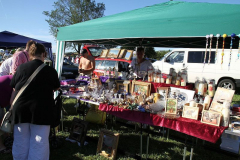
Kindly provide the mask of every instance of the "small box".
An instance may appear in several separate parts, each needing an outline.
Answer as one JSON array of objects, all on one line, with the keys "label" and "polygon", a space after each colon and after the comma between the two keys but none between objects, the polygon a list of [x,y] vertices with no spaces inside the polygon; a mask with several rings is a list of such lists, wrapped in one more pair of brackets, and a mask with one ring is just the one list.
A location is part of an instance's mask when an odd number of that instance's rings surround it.
[{"label": "small box", "polygon": [[239,150],[240,136],[239,138],[240,134],[231,134],[231,131],[225,130],[225,133],[224,131],[221,138],[222,142],[220,146],[221,149],[231,152],[238,154]]}]

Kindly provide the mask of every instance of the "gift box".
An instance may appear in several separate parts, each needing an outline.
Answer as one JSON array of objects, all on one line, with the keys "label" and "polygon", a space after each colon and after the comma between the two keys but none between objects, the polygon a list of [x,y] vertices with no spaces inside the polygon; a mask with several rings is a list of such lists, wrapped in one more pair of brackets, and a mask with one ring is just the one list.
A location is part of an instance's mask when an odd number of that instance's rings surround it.
[{"label": "gift box", "polygon": [[76,80],[74,79],[69,79],[65,80],[61,80],[60,82],[60,85],[67,85],[76,84]]}]

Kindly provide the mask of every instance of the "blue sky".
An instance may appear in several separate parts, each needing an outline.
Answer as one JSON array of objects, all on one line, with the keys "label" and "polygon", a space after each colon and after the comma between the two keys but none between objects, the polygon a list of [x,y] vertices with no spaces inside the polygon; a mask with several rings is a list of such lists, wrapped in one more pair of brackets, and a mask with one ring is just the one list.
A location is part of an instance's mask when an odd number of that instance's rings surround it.
[{"label": "blue sky", "polygon": [[[6,30],[12,32],[29,37],[49,42],[51,42],[54,54],[56,50],[56,42],[53,36],[49,32],[49,28],[50,28],[48,24],[45,20],[47,17],[43,15],[43,11],[49,11],[53,10],[53,3],[58,0],[0,0],[0,32]],[[144,7],[152,5],[169,1],[170,0],[95,0],[97,3],[102,2],[105,4],[106,9],[104,13],[105,16],[111,15]],[[182,0],[180,1],[197,2],[222,3],[233,4],[240,4],[240,0]]]}]

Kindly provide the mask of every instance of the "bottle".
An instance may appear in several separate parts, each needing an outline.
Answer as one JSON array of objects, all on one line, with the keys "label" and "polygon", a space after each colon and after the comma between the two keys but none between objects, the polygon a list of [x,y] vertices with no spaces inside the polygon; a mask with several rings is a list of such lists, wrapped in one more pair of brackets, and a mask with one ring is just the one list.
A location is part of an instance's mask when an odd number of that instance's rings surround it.
[{"label": "bottle", "polygon": [[196,103],[200,103],[199,102],[197,95],[195,95],[194,100]]},{"label": "bottle", "polygon": [[157,83],[156,82],[156,78],[157,72],[156,69],[153,73],[153,82]]},{"label": "bottle", "polygon": [[148,82],[153,82],[153,68],[150,66],[148,69]]},{"label": "bottle", "polygon": [[161,83],[165,83],[165,80],[162,74],[161,75]]},{"label": "bottle", "polygon": [[181,86],[186,86],[187,76],[186,72],[183,68],[181,75]]},{"label": "bottle", "polygon": [[157,70],[156,77],[156,83],[161,83],[161,71],[159,70]]},{"label": "bottle", "polygon": [[215,92],[215,81],[214,80],[210,80],[209,84],[208,85],[208,95],[211,97],[213,97]]},{"label": "bottle", "polygon": [[175,85],[180,86],[180,77],[177,77]]},{"label": "bottle", "polygon": [[200,83],[198,79],[195,81],[195,94],[198,94],[199,83]]},{"label": "bottle", "polygon": [[176,83],[177,74],[174,69],[172,73],[172,78],[171,83],[174,84]]},{"label": "bottle", "polygon": [[203,95],[204,93],[204,83],[201,81],[200,81],[198,89],[198,95]]},{"label": "bottle", "polygon": [[171,84],[171,76],[169,74],[166,80],[166,84]]},{"label": "bottle", "polygon": [[204,86],[203,95],[206,96],[207,94],[207,89],[208,85],[205,79],[203,79]]},{"label": "bottle", "polygon": [[221,126],[228,127],[229,125],[230,110],[230,102],[226,100],[223,102],[222,117],[223,115],[222,119],[222,123]]}]

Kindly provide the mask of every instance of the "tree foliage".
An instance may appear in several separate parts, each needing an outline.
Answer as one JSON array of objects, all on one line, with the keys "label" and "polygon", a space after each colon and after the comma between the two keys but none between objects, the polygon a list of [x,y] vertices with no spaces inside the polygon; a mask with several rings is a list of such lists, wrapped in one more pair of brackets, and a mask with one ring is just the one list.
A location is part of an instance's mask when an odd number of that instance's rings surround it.
[{"label": "tree foliage", "polygon": [[161,51],[156,51],[156,58],[155,59],[159,60],[163,57],[164,57],[165,54],[171,51],[169,50],[163,50]]},{"label": "tree foliage", "polygon": [[[105,3],[95,3],[95,0],[56,0],[58,1],[53,4],[54,10],[48,11],[43,11],[43,14],[49,18],[45,20],[47,21],[50,27],[50,34],[54,36],[56,39],[57,35],[57,29],[60,27],[71,25],[78,23],[87,21],[93,19],[99,18],[103,16],[104,16],[105,7]],[[79,51],[79,43],[77,47],[76,48],[76,44],[72,47],[77,51]]]}]

